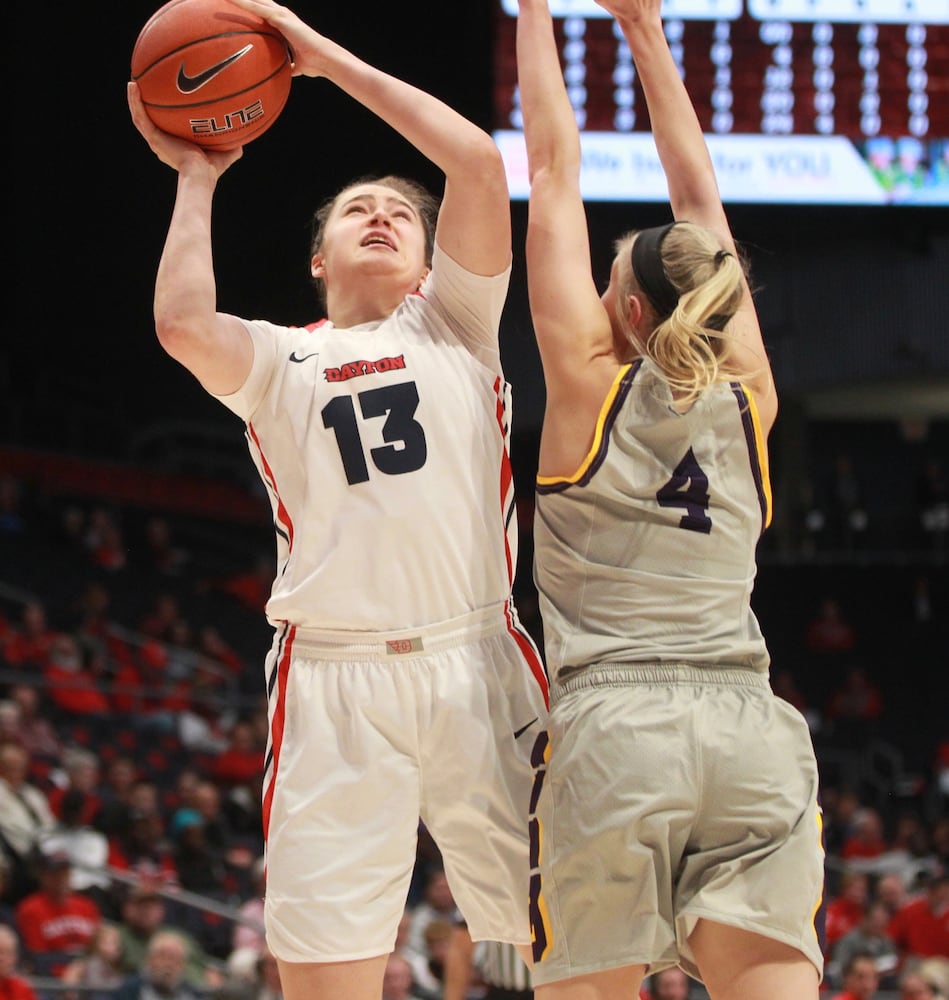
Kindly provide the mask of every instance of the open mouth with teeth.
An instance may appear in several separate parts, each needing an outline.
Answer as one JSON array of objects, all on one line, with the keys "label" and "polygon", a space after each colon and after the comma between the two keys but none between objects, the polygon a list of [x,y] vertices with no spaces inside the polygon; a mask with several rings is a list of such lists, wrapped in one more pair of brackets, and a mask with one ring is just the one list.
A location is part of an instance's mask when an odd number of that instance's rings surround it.
[{"label": "open mouth with teeth", "polygon": [[380,234],[371,234],[362,241],[360,247],[377,246],[381,246],[394,251],[396,248],[394,242],[390,239]]}]

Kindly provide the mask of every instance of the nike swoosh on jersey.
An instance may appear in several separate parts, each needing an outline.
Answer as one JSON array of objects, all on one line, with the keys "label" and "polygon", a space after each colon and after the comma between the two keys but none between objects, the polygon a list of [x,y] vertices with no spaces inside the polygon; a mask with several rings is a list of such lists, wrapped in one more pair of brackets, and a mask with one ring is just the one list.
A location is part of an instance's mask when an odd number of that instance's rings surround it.
[{"label": "nike swoosh on jersey", "polygon": [[184,94],[192,94],[208,83],[228,67],[252,50],[253,44],[248,45],[221,61],[194,76],[187,75],[183,61],[180,67],[177,76],[177,89]]},{"label": "nike swoosh on jersey", "polygon": [[300,363],[310,358],[314,357],[318,357],[319,352],[315,352],[299,357],[297,356],[295,350],[289,357],[290,362]]},{"label": "nike swoosh on jersey", "polygon": [[536,716],[535,718],[523,726],[513,732],[513,736],[515,740],[517,739],[528,729],[535,723],[539,720]]}]

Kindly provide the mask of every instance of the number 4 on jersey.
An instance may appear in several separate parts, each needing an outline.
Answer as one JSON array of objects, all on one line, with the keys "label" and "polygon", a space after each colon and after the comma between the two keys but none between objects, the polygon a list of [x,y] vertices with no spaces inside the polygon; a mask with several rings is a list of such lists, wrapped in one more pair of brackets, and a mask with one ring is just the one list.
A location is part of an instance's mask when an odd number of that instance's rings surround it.
[{"label": "number 4 on jersey", "polygon": [[708,479],[698,463],[691,447],[675,469],[672,477],[656,494],[657,501],[661,507],[680,507],[686,510],[679,523],[679,528],[709,534],[713,523],[706,513],[709,506]]}]

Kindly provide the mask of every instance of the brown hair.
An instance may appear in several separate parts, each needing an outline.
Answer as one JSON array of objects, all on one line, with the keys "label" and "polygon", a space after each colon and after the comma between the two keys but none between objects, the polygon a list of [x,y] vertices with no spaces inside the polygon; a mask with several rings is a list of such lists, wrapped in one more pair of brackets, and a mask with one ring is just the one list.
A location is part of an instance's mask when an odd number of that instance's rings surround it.
[{"label": "brown hair", "polygon": [[[410,179],[395,175],[374,176],[369,174],[351,181],[320,205],[312,217],[311,226],[310,259],[321,250],[327,222],[334,208],[345,193],[358,186],[372,184],[388,187],[409,201],[418,214],[425,234],[425,262],[430,266],[434,248],[435,229],[440,200],[420,184]],[[326,305],[325,284],[321,278],[315,277],[313,279],[321,304]]]}]

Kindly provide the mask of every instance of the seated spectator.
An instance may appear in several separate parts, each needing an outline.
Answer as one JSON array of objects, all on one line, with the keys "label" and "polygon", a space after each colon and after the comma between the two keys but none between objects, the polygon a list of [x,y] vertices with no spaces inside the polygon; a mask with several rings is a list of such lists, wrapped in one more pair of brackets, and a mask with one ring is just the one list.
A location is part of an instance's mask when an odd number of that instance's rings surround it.
[{"label": "seated spectator", "polygon": [[907,902],[907,885],[903,876],[897,872],[888,872],[878,878],[874,892],[874,898],[878,900],[886,907],[890,920],[896,913]]},{"label": "seated spectator", "polygon": [[82,793],[82,814],[78,818],[82,825],[92,825],[100,806],[99,790],[101,771],[99,759],[95,753],[82,748],[69,747],[62,754],[62,768],[51,775],[54,784],[47,796],[52,812],[58,819],[62,819],[62,800],[67,791],[72,790]]},{"label": "seated spectator", "polygon": [[896,945],[888,933],[889,913],[885,905],[879,899],[870,902],[859,925],[841,938],[833,948],[831,965],[834,971],[846,968],[852,956],[859,953],[871,956],[875,960],[880,988],[891,989],[895,987],[899,955]]},{"label": "seated spectator", "polygon": [[898,1000],[945,1000],[945,996],[924,974],[919,962],[909,962],[900,976],[898,986]]},{"label": "seated spectator", "polygon": [[73,891],[86,894],[95,901],[101,912],[106,913],[110,908],[109,893],[111,881],[106,869],[109,849],[107,836],[84,821],[83,817],[89,814],[86,793],[78,788],[70,788],[65,791],[61,801],[61,817],[55,828],[41,839],[41,850],[48,854],[57,853],[65,854],[72,862],[70,886]]},{"label": "seated spectator", "polygon": [[55,820],[44,793],[27,780],[30,764],[30,757],[26,750],[18,744],[8,743],[0,746],[0,848],[6,856],[10,867],[10,883],[9,894],[11,902],[16,902],[37,886],[31,866],[32,858],[42,836],[54,828]]},{"label": "seated spectator", "polygon": [[16,703],[8,699],[1,699],[0,704],[0,745],[10,742],[18,742],[19,728],[21,715],[19,707]]},{"label": "seated spectator", "polygon": [[[858,867],[856,861],[876,860],[887,850],[887,843],[884,837],[882,818],[877,810],[864,806],[855,814],[851,828],[843,843],[840,855],[845,862],[855,862],[851,867]],[[866,870],[867,866],[858,865]]]},{"label": "seated spectator", "polygon": [[904,812],[897,817],[893,835],[884,852],[873,861],[873,871],[882,879],[887,873],[897,873],[906,885],[921,884],[940,867],[938,859],[932,847],[928,828],[914,812]]},{"label": "seated spectator", "polygon": [[171,832],[173,840],[173,856],[180,886],[188,891],[218,899],[225,898],[227,874],[223,856],[207,839],[204,818],[195,810],[178,810],[171,824]]},{"label": "seated spectator", "polygon": [[824,817],[824,837],[826,850],[829,856],[835,856],[839,858],[845,842],[852,830],[854,819],[862,807],[859,797],[852,788],[845,787],[839,788],[832,786],[822,790]]},{"label": "seated spectator", "polygon": [[84,542],[92,565],[111,574],[125,569],[128,561],[127,548],[122,528],[115,514],[103,507],[97,507],[90,511]]},{"label": "seated spectator", "polygon": [[149,941],[141,966],[113,994],[114,1000],[154,1000],[157,996],[163,1000],[198,1000],[203,995],[188,982],[185,974],[187,955],[187,944],[176,931],[157,931]]},{"label": "seated spectator", "polygon": [[805,632],[805,646],[809,651],[824,654],[839,655],[851,653],[856,648],[856,633],[854,627],[845,616],[838,600],[828,595],[821,602],[815,617],[807,624]]},{"label": "seated spectator", "polygon": [[866,669],[859,665],[852,665],[848,670],[842,683],[832,691],[824,715],[832,731],[839,740],[852,743],[858,747],[875,734],[884,710],[884,699],[880,687],[869,675]]},{"label": "seated spectator", "polygon": [[220,990],[214,993],[214,1000],[281,1000],[283,996],[277,960],[265,945],[257,947],[247,947],[236,950],[228,961],[226,982]]},{"label": "seated spectator", "polygon": [[191,557],[187,548],[177,542],[171,525],[167,518],[153,514],[146,522],[144,530],[145,540],[145,554],[144,563],[148,569],[159,576],[176,577],[180,575],[189,563]]},{"label": "seated spectator", "polygon": [[85,721],[99,723],[105,733],[110,722],[111,704],[102,689],[103,663],[94,659],[87,664],[83,662],[82,650],[73,635],[61,634],[52,643],[48,656],[41,666],[51,704],[68,717],[80,717]]},{"label": "seated spectator", "polygon": [[265,945],[264,924],[264,897],[266,878],[265,858],[261,856],[255,861],[251,871],[252,883],[252,895],[242,903],[239,909],[240,919],[235,922],[232,940],[232,950],[247,949],[258,951]]},{"label": "seated spectator", "polygon": [[18,626],[14,630],[13,635],[8,638],[4,646],[4,655],[7,662],[16,667],[41,666],[46,660],[58,632],[49,625],[45,605],[40,601],[34,600],[25,604],[22,609]]},{"label": "seated spectator", "polygon": [[182,619],[179,602],[176,596],[169,592],[163,592],[156,595],[151,607],[139,624],[139,631],[146,636],[166,642],[173,642],[174,625]]},{"label": "seated spectator", "polygon": [[168,922],[166,900],[155,883],[143,882],[127,891],[121,910],[122,918],[120,928],[122,969],[128,975],[134,975],[144,967],[150,942],[158,935],[167,931],[178,936],[184,946],[184,980],[194,989],[200,991],[220,984],[220,978],[200,944],[192,935]]},{"label": "seated spectator", "polygon": [[843,936],[856,928],[863,920],[869,897],[869,878],[866,873],[849,867],[842,873],[839,892],[828,900],[826,911],[825,936],[825,955],[830,956],[837,943]]},{"label": "seated spectator", "polygon": [[424,953],[420,956],[407,951],[404,956],[411,966],[415,988],[423,1000],[440,1000],[444,987],[445,967],[456,917],[451,921],[438,917],[428,922],[424,931]]},{"label": "seated spectator", "polygon": [[234,831],[223,808],[221,789],[212,781],[205,778],[198,782],[193,795],[193,808],[200,814],[204,825],[205,837],[209,845],[219,852],[229,864],[248,869],[256,855],[249,856],[245,846],[237,842]]},{"label": "seated spectator", "polygon": [[852,955],[843,969],[842,975],[843,981],[843,991],[833,995],[832,1000],[874,1000],[877,996],[879,985],[879,979],[875,960],[872,956],[859,952]]},{"label": "seated spectator", "polygon": [[125,823],[109,836],[109,865],[145,879],[158,880],[167,885],[177,885],[177,871],[172,853],[165,838],[164,821],[158,804],[157,791],[151,782],[137,782],[129,799],[130,809]]},{"label": "seated spectator", "polygon": [[108,836],[126,824],[132,809],[130,799],[138,774],[138,768],[133,758],[125,754],[119,754],[106,764],[100,791],[101,805],[95,821],[95,827]]},{"label": "seated spectator", "polygon": [[422,963],[427,963],[429,957],[425,939],[425,929],[430,922],[437,919],[447,921],[450,925],[455,922],[456,912],[456,905],[444,870],[440,867],[432,870],[425,880],[423,900],[412,908],[408,937],[405,947],[405,951],[410,959],[420,959]]},{"label": "seated spectator", "polygon": [[15,684],[10,688],[9,697],[18,705],[20,714],[18,743],[30,754],[32,759],[42,758],[52,761],[60,758],[62,751],[62,744],[52,724],[44,713],[43,698],[38,687],[27,684]]},{"label": "seated spectator", "polygon": [[949,957],[949,869],[931,876],[924,892],[905,903],[891,919],[888,930],[898,949],[903,962],[912,958]]},{"label": "seated spectator", "polygon": [[25,897],[16,907],[15,916],[17,929],[30,964],[41,975],[58,976],[69,960],[87,949],[101,921],[101,913],[93,900],[70,889],[71,861],[65,853],[54,852],[46,854],[40,853],[37,860],[39,884],[38,891]]},{"label": "seated spectator", "polygon": [[65,966],[60,976],[63,983],[81,989],[73,995],[67,991],[66,996],[82,1000],[111,1000],[114,990],[124,982],[127,977],[121,966],[121,940],[118,925],[104,921],[98,928],[85,953]]},{"label": "seated spectator", "polygon": [[422,1000],[414,990],[414,984],[412,967],[406,958],[398,954],[393,953],[389,957],[386,964],[383,981],[382,1000]]},{"label": "seated spectator", "polygon": [[0,922],[0,996],[7,1000],[37,1000],[36,993],[25,977],[19,973],[19,941],[14,929]]},{"label": "seated spectator", "polygon": [[230,789],[239,785],[255,786],[263,769],[264,749],[257,742],[254,728],[249,720],[239,719],[232,727],[228,735],[228,744],[215,758],[211,766],[211,776],[218,784]]}]

